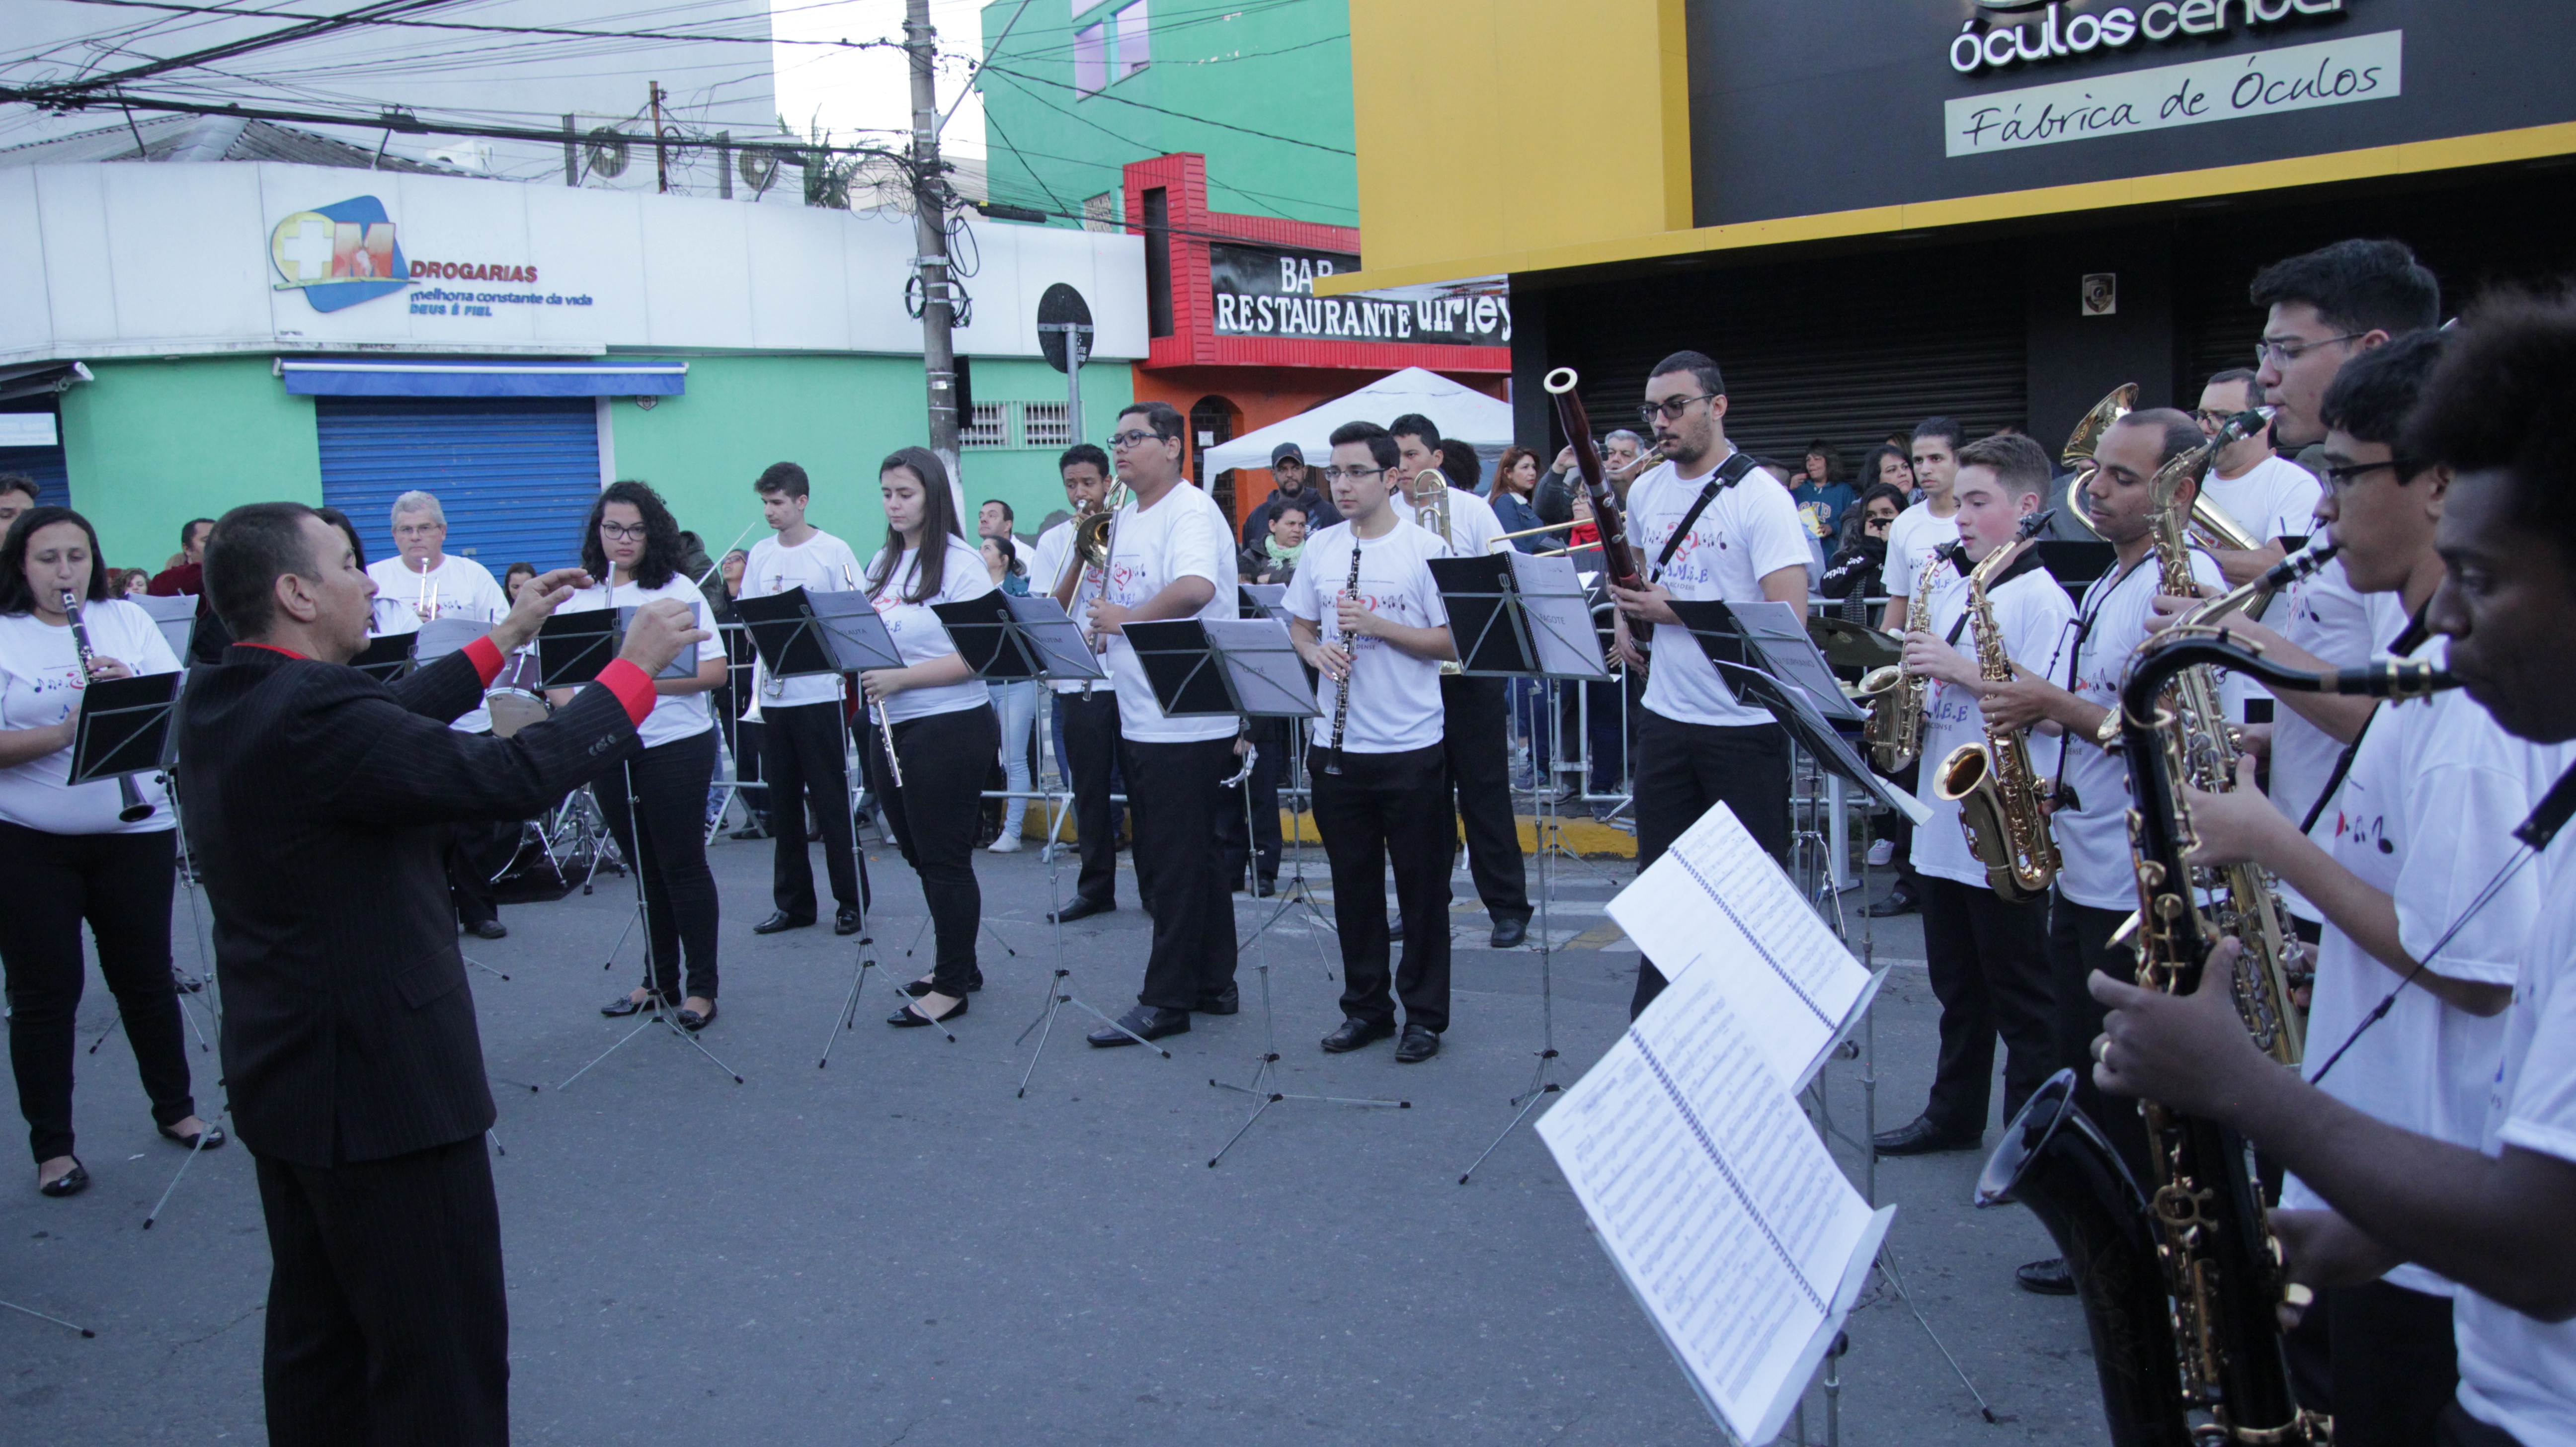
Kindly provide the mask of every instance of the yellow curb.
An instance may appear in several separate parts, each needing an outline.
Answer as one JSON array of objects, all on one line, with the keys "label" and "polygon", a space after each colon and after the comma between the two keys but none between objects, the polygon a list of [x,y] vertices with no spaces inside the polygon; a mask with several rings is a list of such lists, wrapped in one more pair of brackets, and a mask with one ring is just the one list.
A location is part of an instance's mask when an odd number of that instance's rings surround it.
[{"label": "yellow curb", "polygon": [[[1552,833],[1568,852],[1585,859],[1633,859],[1636,855],[1636,839],[1630,832],[1589,819],[1559,816],[1554,822]],[[1316,842],[1320,836],[1312,813],[1293,814],[1285,810],[1281,811],[1282,838]],[[1536,816],[1524,815],[1515,817],[1520,847],[1525,856],[1539,850],[1539,821]],[[1048,837],[1046,816],[1034,807],[1026,815],[1022,832],[1025,839],[1042,842]],[[1064,823],[1063,838],[1069,844],[1077,840],[1076,824],[1069,816]]]}]

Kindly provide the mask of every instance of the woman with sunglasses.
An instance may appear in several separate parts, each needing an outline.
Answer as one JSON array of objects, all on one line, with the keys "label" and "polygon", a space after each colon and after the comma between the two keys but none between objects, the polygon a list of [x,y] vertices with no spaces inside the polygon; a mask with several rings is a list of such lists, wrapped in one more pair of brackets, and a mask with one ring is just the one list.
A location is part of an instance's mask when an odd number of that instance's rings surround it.
[{"label": "woman with sunglasses", "polygon": [[[614,838],[641,880],[647,924],[645,982],[600,1007],[603,1015],[623,1016],[679,1002],[675,1022],[693,1032],[717,1018],[719,897],[705,855],[705,808],[716,759],[716,738],[706,693],[725,682],[727,664],[721,648],[710,642],[697,645],[695,673],[655,679],[656,703],[637,729],[642,751],[623,767],[600,775],[591,786]],[[692,605],[696,627],[713,632],[713,619],[693,580],[679,570],[679,529],[658,492],[640,481],[615,481],[594,502],[581,544],[582,566],[597,582],[560,606],[558,614],[640,606],[666,598]],[[556,707],[569,703],[573,691],[557,690]],[[686,954],[686,995],[682,996],[681,957]]]}]

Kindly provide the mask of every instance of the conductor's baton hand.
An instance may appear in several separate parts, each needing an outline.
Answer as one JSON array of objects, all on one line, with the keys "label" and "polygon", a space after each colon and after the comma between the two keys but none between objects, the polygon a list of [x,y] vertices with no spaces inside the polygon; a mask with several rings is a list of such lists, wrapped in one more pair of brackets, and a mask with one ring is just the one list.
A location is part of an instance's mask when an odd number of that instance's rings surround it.
[{"label": "conductor's baton hand", "polygon": [[649,676],[657,676],[671,664],[683,647],[709,639],[713,634],[695,625],[695,609],[679,599],[661,599],[638,608],[628,626],[620,658],[643,670]]},{"label": "conductor's baton hand", "polygon": [[593,586],[594,580],[581,568],[567,568],[546,572],[522,587],[511,610],[492,630],[489,638],[505,654],[524,646],[536,633],[543,621],[578,590]]}]

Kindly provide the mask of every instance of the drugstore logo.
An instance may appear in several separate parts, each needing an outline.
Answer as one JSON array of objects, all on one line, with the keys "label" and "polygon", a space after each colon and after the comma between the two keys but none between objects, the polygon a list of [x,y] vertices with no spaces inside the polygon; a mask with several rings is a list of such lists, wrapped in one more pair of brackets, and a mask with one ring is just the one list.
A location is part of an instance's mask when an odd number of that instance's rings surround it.
[{"label": "drugstore logo", "polygon": [[411,271],[397,239],[396,228],[378,197],[360,196],[327,206],[291,214],[273,229],[270,241],[271,260],[280,278],[275,290],[300,290],[316,312],[331,312],[403,289],[411,280]]}]

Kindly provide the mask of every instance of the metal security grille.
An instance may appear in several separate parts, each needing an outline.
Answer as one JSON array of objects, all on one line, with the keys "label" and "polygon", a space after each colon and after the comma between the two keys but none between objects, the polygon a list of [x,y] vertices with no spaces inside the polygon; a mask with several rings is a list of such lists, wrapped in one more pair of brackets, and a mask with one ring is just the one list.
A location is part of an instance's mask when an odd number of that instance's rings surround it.
[{"label": "metal security grille", "polygon": [[414,488],[438,496],[448,523],[447,551],[480,562],[497,577],[512,561],[527,561],[543,569],[578,562],[582,528],[601,484],[595,406],[590,399],[316,398],[324,501],[348,514],[359,530],[371,560],[391,555],[390,509],[395,497]]},{"label": "metal security grille", "polygon": [[960,432],[960,446],[965,447],[998,448],[1008,445],[1007,404],[991,402],[971,403],[969,414]]},{"label": "metal security grille", "polygon": [[1061,448],[1069,446],[1073,440],[1069,423],[1069,402],[1022,402],[1022,446],[1034,448]]}]

